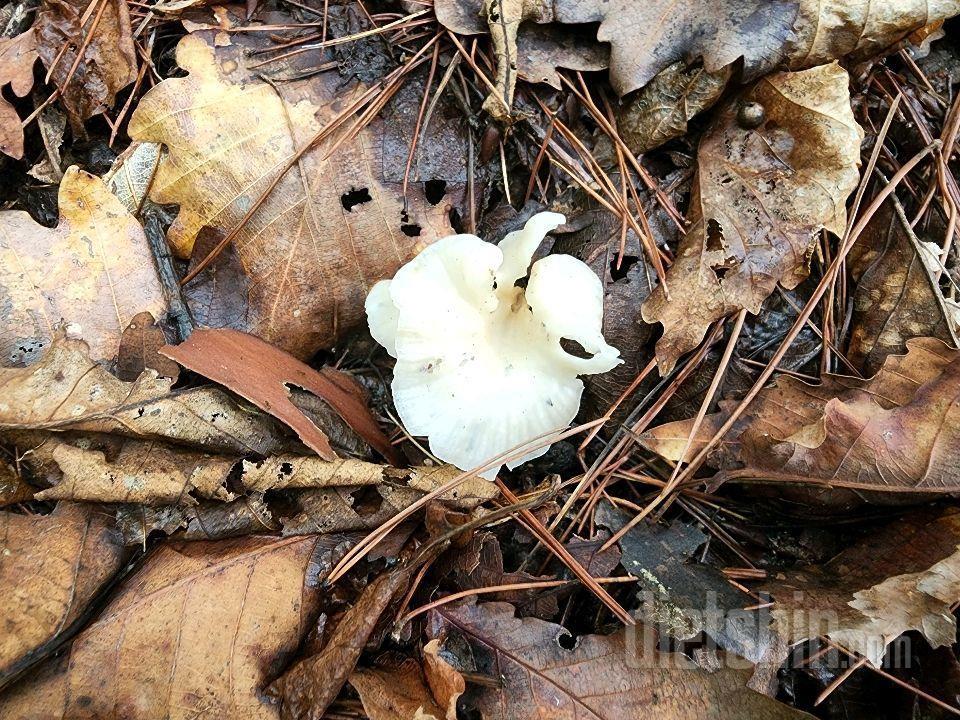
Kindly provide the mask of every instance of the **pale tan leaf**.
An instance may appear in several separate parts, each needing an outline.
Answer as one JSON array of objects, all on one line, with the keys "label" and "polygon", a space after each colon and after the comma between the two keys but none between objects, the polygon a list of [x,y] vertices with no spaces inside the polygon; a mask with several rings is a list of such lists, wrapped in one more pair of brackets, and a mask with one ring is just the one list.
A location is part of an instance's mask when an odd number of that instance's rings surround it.
[{"label": "pale tan leaf", "polygon": [[443,720],[444,714],[432,697],[421,669],[415,660],[409,658],[397,667],[364,669],[355,671],[350,677],[349,682],[357,692],[363,705],[364,711],[371,720]]},{"label": "pale tan leaf", "polygon": [[60,222],[53,230],[39,225],[24,211],[0,211],[0,303],[13,307],[0,321],[0,360],[5,364],[27,364],[34,361],[51,342],[57,325],[63,321],[71,324],[71,333],[82,336],[90,347],[93,359],[114,359],[122,332],[136,314],[147,311],[160,318],[166,311],[166,303],[142,228],[99,179],[72,166],[65,174],[59,189]]},{"label": "pale tan leaf", "polygon": [[[857,182],[863,133],[852,116],[847,73],[835,64],[793,73],[777,73],[764,78],[724,105],[701,141],[688,214],[689,228],[665,279],[671,297],[659,285],[642,307],[643,320],[663,323],[665,336],[656,344],[661,373],[670,372],[679,357],[699,344],[712,322],[745,308],[755,314],[777,283],[790,290],[805,278],[815,238],[822,229],[842,233],[846,219],[845,201]],[[742,109],[753,103],[761,107],[760,124],[743,122]]]}]

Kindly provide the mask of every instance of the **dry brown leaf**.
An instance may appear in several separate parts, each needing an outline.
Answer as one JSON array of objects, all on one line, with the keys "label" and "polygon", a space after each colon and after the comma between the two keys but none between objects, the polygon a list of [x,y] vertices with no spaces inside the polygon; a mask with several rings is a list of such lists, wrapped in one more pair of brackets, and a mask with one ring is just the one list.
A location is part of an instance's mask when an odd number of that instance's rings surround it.
[{"label": "dry brown leaf", "polygon": [[546,717],[573,717],[588,720],[632,720],[639,717],[656,717],[665,720],[741,720],[748,717],[769,720],[797,720],[812,717],[744,687],[751,672],[741,661],[739,667],[727,666],[709,674],[681,654],[657,651],[652,630],[638,629],[639,637],[629,636],[625,630],[609,636],[591,635],[580,637],[575,648],[568,650],[557,641],[568,632],[559,625],[532,618],[516,618],[511,604],[497,603],[446,605],[431,611],[429,632],[434,637],[453,634],[463,635],[473,652],[477,667],[495,676],[500,683],[478,688],[477,705],[485,720],[522,720]]},{"label": "dry brown leaf", "polygon": [[337,697],[341,688],[350,676],[369,637],[392,600],[405,590],[417,566],[402,566],[380,575],[368,585],[358,599],[342,617],[323,650],[294,664],[266,690],[269,695],[279,699],[281,704],[280,720],[320,720],[331,702]]},{"label": "dry brown leaf", "polygon": [[776,603],[771,611],[775,630],[792,644],[824,635],[869,659],[875,666],[879,666],[889,642],[911,630],[922,633],[933,647],[955,643],[957,629],[951,606],[960,599],[960,512],[950,508],[942,514],[926,511],[908,515],[885,527],[878,528],[857,544],[848,548],[824,565],[774,573],[761,589],[772,595]]},{"label": "dry brown leaf", "polygon": [[[50,73],[51,80],[60,90],[62,101],[75,127],[81,126],[83,121],[113,106],[117,93],[137,78],[137,60],[127,4],[121,0],[101,0],[96,5],[97,12],[93,13],[86,22],[82,22],[90,4],[84,0],[43,0],[39,9],[35,26],[38,54]],[[77,64],[79,47],[83,47],[83,56]]]},{"label": "dry brown leaf", "polygon": [[[875,501],[894,502],[927,494],[960,493],[960,418],[957,401],[960,390],[960,353],[929,337],[908,340],[906,356],[889,356],[880,371],[868,381],[825,373],[822,384],[813,385],[782,375],[772,387],[763,390],[707,459],[712,465],[728,470],[720,478],[743,477],[873,491],[868,497]],[[642,435],[643,445],[669,459],[678,460],[694,422],[683,420],[655,428]],[[736,404],[724,401],[722,412],[706,417],[685,458],[689,461],[717,431]]]},{"label": "dry brown leaf", "polygon": [[908,338],[931,336],[949,342],[951,338],[943,313],[938,303],[923,263],[909,239],[892,205],[889,201],[874,216],[853,248],[847,260],[852,277],[857,283],[853,298],[853,311],[847,358],[867,376],[876,372],[888,355],[905,353]]},{"label": "dry brown leaf", "polygon": [[[427,492],[437,489],[461,473],[451,466],[398,469],[352,459],[327,461],[311,456],[284,454],[269,457],[260,462],[238,461],[234,458],[210,455],[156,442],[126,440],[118,447],[97,447],[95,441],[85,437],[69,443],[51,436],[30,448],[23,458],[24,464],[35,466],[55,486],[37,493],[37,499],[163,505],[195,505],[198,499],[229,501],[236,497],[227,485],[257,496],[272,490],[296,489],[301,490],[344,488],[343,499],[349,503],[350,494],[360,488],[374,486],[384,499],[383,512],[377,515],[385,519]],[[440,497],[459,507],[474,507],[498,494],[495,485],[482,479],[472,479]],[[351,529],[367,525],[353,524],[322,531]]]},{"label": "dry brown leaf", "polygon": [[285,352],[252,335],[225,328],[196,330],[186,341],[177,346],[166,346],[161,353],[186,367],[228,388],[280,420],[293,429],[305,444],[326,460],[334,460],[336,456],[325,433],[290,401],[290,388],[295,386],[312,393],[326,402],[359,434],[386,458],[397,464],[401,462],[398,454],[380,428],[366,403],[363,390],[355,380],[347,374],[326,366],[318,372]]},{"label": "dry brown leaf", "polygon": [[197,497],[225,500],[235,497],[225,487],[227,475],[233,465],[232,461],[158,443],[131,440],[124,443],[118,454],[108,460],[103,450],[83,448],[52,438],[32,450],[24,459],[28,464],[34,459],[56,463],[63,478],[53,487],[36,493],[38,500],[68,500],[94,502],[114,502],[158,505],[197,504]]},{"label": "dry brown leaf", "polygon": [[58,432],[73,430],[113,434],[140,439],[162,439],[203,451],[265,455],[286,449],[286,442],[271,418],[241,406],[227,394],[215,388],[191,388],[171,390],[172,380],[157,377],[152,370],[145,371],[134,383],[122,382],[89,358],[86,344],[78,340],[58,339],[38,363],[25,368],[0,368],[0,432],[43,430]]},{"label": "dry brown leaf", "polygon": [[349,681],[359,696],[365,713],[372,720],[444,720],[444,713],[434,700],[426,683],[422,669],[415,660],[409,658],[396,667],[382,668],[377,667],[355,671],[350,677]]},{"label": "dry brown leaf", "polygon": [[[33,67],[38,57],[36,46],[36,35],[31,29],[15,37],[0,39],[0,88],[9,83],[12,91],[18,97],[25,97],[31,90],[34,82]],[[0,96],[0,152],[17,159],[22,158],[24,149],[24,139],[21,121],[14,107],[5,99]]]},{"label": "dry brown leaf", "polygon": [[122,332],[136,313],[144,311],[159,317],[166,312],[166,302],[154,268],[152,256],[141,226],[97,178],[72,166],[65,174],[59,190],[60,221],[55,229],[40,226],[24,211],[0,211],[0,305],[7,308],[0,323],[0,357],[3,363],[16,365],[32,363],[51,342],[57,325],[63,321],[71,324],[71,334],[80,334],[90,347],[93,359],[114,359]]},{"label": "dry brown leaf", "polygon": [[256,534],[273,534],[280,530],[280,524],[261,495],[242,497],[230,502],[204,501],[193,507],[175,506],[119,505],[116,514],[117,528],[125,545],[143,547],[152,533],[157,532],[166,535],[177,533],[176,540],[218,540]]},{"label": "dry brown leaf", "polygon": [[[452,232],[443,207],[430,205],[412,188],[405,209],[399,183],[383,183],[379,155],[380,124],[378,120],[326,160],[331,143],[343,138],[343,130],[311,151],[288,172],[218,261],[187,288],[189,302],[200,324],[246,330],[303,358],[332,343],[344,332],[362,322],[364,296],[375,281],[391,275],[424,243]],[[207,249],[193,246],[204,226],[215,239],[236,227],[252,205],[293,155],[365,89],[337,90],[342,81],[336,73],[321,73],[308,82],[285,83],[275,89],[246,70],[243,50],[234,46],[213,49],[196,35],[183,38],[177,48],[178,64],[190,75],[165,80],[144,96],[130,121],[130,135],[138,140],[165,143],[169,153],[162,159],[149,196],[158,203],[178,203],[181,209],[167,237],[180,256],[201,258]]]},{"label": "dry brown leaf", "polygon": [[445,720],[457,720],[457,713],[456,708],[458,699],[466,691],[466,683],[463,675],[444,659],[439,639],[431,639],[423,648],[423,670],[428,685],[436,702],[441,708],[445,708]]},{"label": "dry brown leaf", "polygon": [[[701,141],[688,214],[689,227],[665,280],[671,297],[659,285],[641,308],[645,322],[662,322],[665,336],[656,344],[661,374],[669,373],[680,356],[698,345],[712,322],[745,308],[756,315],[762,303],[778,283],[790,290],[805,278],[814,241],[821,229],[842,234],[846,220],[845,200],[857,183],[862,131],[854,119],[850,104],[847,72],[835,64],[793,73],[777,73],[764,78],[722,107]],[[741,110],[750,103],[760,104],[764,112],[760,126],[745,128]]]},{"label": "dry brown leaf", "polygon": [[50,515],[24,515],[0,512],[0,603],[0,684],[36,657],[37,652],[75,622],[121,567],[127,556],[115,530],[112,516],[101,508],[89,505],[59,504]]},{"label": "dry brown leaf", "polygon": [[158,352],[166,343],[164,332],[157,324],[152,314],[145,312],[136,315],[122,332],[117,356],[116,375],[123,381],[135,381],[145,369],[154,369],[159,376],[171,378],[175,383],[179,375],[179,367],[177,363],[165,357]]},{"label": "dry brown leaf", "polygon": [[677,62],[664,69],[639,91],[630,97],[617,111],[617,129],[630,150],[637,154],[642,154],[686,133],[688,121],[701,111],[713,105],[722,96],[732,72],[731,65],[709,73],[703,66],[688,67],[684,62]]},{"label": "dry brown leaf", "polygon": [[265,682],[283,667],[311,622],[318,593],[306,586],[312,559],[325,542],[323,538],[305,537],[289,539],[264,538],[162,545],[150,555],[145,566],[127,580],[101,615],[76,638],[69,653],[61,660],[52,660],[30,680],[20,683],[0,699],[0,718],[14,720],[95,717],[105,720],[190,720],[276,720],[277,708],[263,702],[257,694]]}]

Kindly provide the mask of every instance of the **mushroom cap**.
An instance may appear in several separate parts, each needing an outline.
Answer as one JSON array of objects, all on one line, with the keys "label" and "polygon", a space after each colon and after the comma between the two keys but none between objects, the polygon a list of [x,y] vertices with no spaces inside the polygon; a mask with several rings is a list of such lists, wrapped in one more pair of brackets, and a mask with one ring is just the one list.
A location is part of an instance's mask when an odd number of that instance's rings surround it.
[{"label": "mushroom cap", "polygon": [[[577,375],[607,372],[621,362],[618,351],[605,343],[602,334],[603,289],[600,280],[586,264],[568,255],[550,255],[529,266],[546,233],[565,222],[562,214],[541,212],[529,219],[522,230],[510,233],[496,246],[473,235],[453,235],[434,242],[398,271],[394,279],[378,282],[367,296],[366,307],[371,334],[397,360],[392,386],[393,398],[401,419],[411,434],[428,436],[432,454],[464,470],[477,467],[518,446],[568,426],[577,413],[584,385]],[[561,338],[577,342],[591,357],[571,355],[560,345]],[[548,444],[506,464],[511,469],[548,451]],[[480,474],[492,480],[500,469],[499,464]],[[530,268],[526,289],[516,282],[526,277]]]}]

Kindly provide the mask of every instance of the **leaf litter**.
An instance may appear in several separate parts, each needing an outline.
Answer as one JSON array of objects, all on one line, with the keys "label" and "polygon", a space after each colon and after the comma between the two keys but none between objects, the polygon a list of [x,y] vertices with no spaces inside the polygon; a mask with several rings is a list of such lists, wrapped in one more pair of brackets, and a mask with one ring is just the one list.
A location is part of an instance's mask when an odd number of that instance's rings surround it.
[{"label": "leaf litter", "polygon": [[[958,392],[957,139],[960,122],[957,2],[553,2],[470,0],[208,4],[10,0],[0,13],[0,319],[0,715],[4,718],[291,718],[377,720],[569,716],[596,718],[919,718],[956,716],[958,568]],[[393,363],[364,326],[366,294],[441,238],[461,232],[501,239],[544,210],[566,218],[532,257],[574,255],[602,292],[602,336],[625,361],[609,372],[582,378],[584,399],[572,428],[562,427],[477,469],[444,465],[401,421],[391,393]],[[533,454],[538,457],[488,481],[479,472]],[[568,336],[559,345],[571,363],[585,360]],[[462,440],[478,445],[504,418]]]}]

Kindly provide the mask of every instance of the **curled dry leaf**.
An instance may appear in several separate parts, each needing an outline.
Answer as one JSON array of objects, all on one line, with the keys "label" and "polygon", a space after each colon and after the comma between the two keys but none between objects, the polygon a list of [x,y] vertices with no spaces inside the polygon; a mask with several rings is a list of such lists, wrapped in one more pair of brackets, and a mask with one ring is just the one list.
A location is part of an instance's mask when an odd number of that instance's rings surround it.
[{"label": "curled dry leaf", "polygon": [[216,388],[195,388],[171,390],[172,380],[158,377],[153,370],[145,371],[135,382],[127,383],[116,378],[90,358],[86,344],[80,341],[60,338],[54,341],[49,351],[35,364],[26,368],[0,368],[0,431],[48,430],[53,432],[78,431],[108,433],[139,439],[162,439],[208,452],[254,453],[264,455],[285,448],[286,443],[271,418],[242,407],[228,395]]},{"label": "curled dry leaf", "polygon": [[[960,353],[932,337],[908,340],[906,356],[888,356],[879,373],[867,380],[824,373],[822,384],[813,385],[782,375],[773,386],[762,391],[708,458],[708,463],[726,470],[720,478],[741,477],[871,491],[867,497],[878,502],[894,502],[926,495],[960,492],[960,411],[957,400],[960,392]],[[678,460],[692,428],[692,419],[662,425],[643,434],[641,441],[646,447],[671,460]],[[705,418],[685,458],[688,462],[719,429],[736,403],[724,400],[721,412]]]},{"label": "curled dry leaf", "polygon": [[826,635],[846,648],[860,654],[879,667],[888,643],[907,631],[921,632],[933,647],[955,643],[957,629],[952,607],[960,598],[960,513],[954,508],[940,514],[930,511],[916,512],[872,532],[863,540],[848,548],[824,565],[783,571],[775,574],[761,587],[776,600],[772,612],[774,629],[791,644]]},{"label": "curled dry leaf", "polygon": [[[842,234],[846,220],[845,200],[857,183],[863,133],[852,116],[847,73],[835,63],[795,73],[777,73],[764,78],[722,107],[701,141],[688,214],[690,227],[665,278],[670,297],[662,286],[655,289],[642,308],[644,321],[663,323],[665,336],[657,343],[658,361],[663,375],[671,370],[680,356],[698,345],[712,322],[745,308],[756,315],[763,301],[779,283],[790,290],[805,278],[816,235],[823,229]],[[760,125],[747,128],[737,115],[746,103],[758,103],[763,109]]]},{"label": "curled dry leaf", "polygon": [[5,629],[0,637],[0,684],[35,659],[41,649],[80,618],[89,603],[97,596],[120,569],[127,556],[115,530],[112,516],[106,510],[91,505],[59,504],[50,515],[24,515],[0,512],[0,610],[0,624]]},{"label": "curled dry leaf", "polygon": [[152,256],[141,226],[97,178],[72,166],[65,174],[58,191],[60,219],[56,229],[38,225],[25,211],[0,211],[0,307],[6,307],[0,325],[0,363],[20,366],[34,361],[50,343],[61,320],[71,324],[71,334],[80,334],[89,345],[92,359],[114,359],[123,330],[138,312],[150,312],[158,318],[166,312],[166,301],[153,264]]},{"label": "curled dry leaf", "polygon": [[[15,37],[0,39],[0,88],[8,84],[16,97],[24,97],[31,91],[34,81],[33,68],[38,56],[36,46],[36,35],[31,29]],[[5,99],[0,96],[0,152],[17,159],[22,158],[24,150],[24,139],[21,121],[14,107]]]},{"label": "curled dry leaf", "polygon": [[324,545],[324,538],[305,537],[289,539],[251,538],[213,543],[167,544],[157,548],[138,572],[126,580],[103,613],[76,638],[66,656],[48,661],[35,676],[11,689],[0,700],[0,716],[7,720],[95,717],[105,720],[144,718],[243,720],[276,720],[276,708],[263,702],[257,694],[264,683],[284,666],[314,615],[318,593],[305,586],[312,559]]},{"label": "curled dry leaf", "polygon": [[950,342],[950,334],[923,262],[911,242],[892,204],[887,201],[874,216],[847,258],[851,274],[857,284],[853,296],[853,312],[847,358],[866,374],[874,374],[889,354],[904,354],[908,338],[931,336]]},{"label": "curled dry leaf", "polygon": [[[117,93],[137,78],[137,60],[127,4],[121,0],[99,0],[95,14],[87,12],[90,5],[83,0],[43,0],[36,19],[37,50],[54,83],[60,91],[63,104],[68,111],[75,126],[114,105]],[[78,58],[78,51],[82,49],[82,57]]]},{"label": "curled dry leaf", "polygon": [[[98,448],[94,439],[82,438],[69,443],[51,436],[38,444],[20,443],[30,451],[22,459],[55,484],[37,494],[37,499],[163,505],[195,505],[198,499],[229,501],[237,497],[227,486],[253,494],[261,494],[271,490],[346,488],[345,499],[358,488],[375,486],[386,501],[384,512],[391,508],[395,512],[423,494],[438,488],[458,475],[459,471],[449,466],[397,469],[352,459],[327,461],[315,457],[284,454],[269,457],[261,462],[239,461],[229,457],[213,456],[157,442],[127,440],[117,449],[110,447]],[[440,497],[459,506],[472,507],[495,496],[497,490],[489,483],[475,477]]]},{"label": "curled dry leaf", "polygon": [[423,669],[425,677],[434,698],[440,707],[445,709],[445,720],[457,720],[456,708],[458,699],[466,691],[466,683],[463,675],[452,666],[443,656],[441,645],[438,639],[432,639],[423,648]]},{"label": "curled dry leaf", "polygon": [[[443,207],[431,205],[411,190],[405,207],[399,183],[383,182],[378,151],[382,127],[378,121],[347,142],[342,129],[308,152],[290,169],[216,262],[186,289],[188,301],[200,324],[246,330],[305,358],[363,321],[363,301],[372,283],[389,276],[414,253],[419,244],[449,233],[449,224]],[[242,47],[212,48],[196,35],[187,35],[177,47],[177,62],[189,75],[162,81],[143,98],[130,120],[130,135],[138,140],[165,144],[169,152],[160,162],[149,196],[157,203],[179,203],[180,211],[167,238],[179,256],[202,258],[207,248],[193,248],[202,227],[216,239],[237,227],[260,194],[268,188],[287,161],[366,89],[362,87],[342,91],[337,73],[321,73],[309,81],[285,83],[275,88],[246,70]],[[342,142],[334,154],[327,158],[333,143]]]},{"label": "curled dry leaf", "polygon": [[318,372],[285,352],[252,335],[225,328],[217,329],[198,329],[181,345],[164,347],[162,354],[206,377],[225,386],[291,427],[305,444],[326,460],[334,460],[336,456],[325,433],[290,401],[290,388],[294,386],[313,393],[325,401],[376,450],[396,464],[400,464],[399,457],[368,408],[362,389],[354,379],[345,373],[326,367]]},{"label": "curled dry leaf", "polygon": [[621,137],[632,152],[642,154],[686,133],[688,121],[701,111],[714,105],[723,93],[733,70],[730,65],[710,73],[702,66],[688,66],[682,62],[676,62],[660,72],[638,92],[632,95],[617,112],[618,130]]},{"label": "curled dry leaf", "polygon": [[637,629],[641,636],[628,636],[625,630],[609,636],[590,635],[579,638],[575,647],[568,650],[557,641],[568,632],[561,626],[533,618],[516,618],[511,604],[496,602],[479,604],[446,605],[431,611],[429,632],[434,636],[462,635],[471,648],[478,671],[495,676],[500,682],[477,689],[476,704],[485,720],[516,720],[563,716],[597,720],[624,720],[650,716],[670,720],[717,720],[751,718],[770,720],[795,720],[812,717],[744,687],[750,675],[749,664],[732,667],[733,663],[712,673],[701,670],[683,654],[658,652],[652,630]]},{"label": "curled dry leaf", "polygon": [[350,677],[349,681],[359,696],[365,713],[372,720],[444,720],[445,715],[432,696],[421,668],[415,660],[409,658],[395,667],[378,667],[355,671]]},{"label": "curled dry leaf", "polygon": [[369,584],[358,599],[343,616],[322,651],[295,663],[266,690],[268,694],[281,700],[280,720],[320,720],[351,674],[368,639],[392,600],[404,591],[411,580],[417,566],[408,565],[398,567],[382,574]]}]

